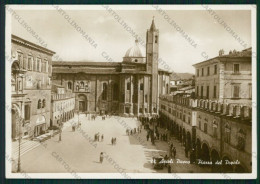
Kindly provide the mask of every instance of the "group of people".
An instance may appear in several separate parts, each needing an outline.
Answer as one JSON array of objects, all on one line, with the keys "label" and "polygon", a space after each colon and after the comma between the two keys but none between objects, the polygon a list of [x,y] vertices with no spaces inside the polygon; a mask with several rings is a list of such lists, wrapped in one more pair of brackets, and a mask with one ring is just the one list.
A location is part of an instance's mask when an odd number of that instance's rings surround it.
[{"label": "group of people", "polygon": [[[99,131],[98,134],[97,132],[94,136],[94,141],[103,141],[104,137],[103,133],[100,137]],[[101,136],[101,140],[100,138]]]},{"label": "group of people", "polygon": [[126,132],[127,135],[133,135],[131,134],[141,133],[142,126],[141,125],[136,128],[132,129],[127,129]]},{"label": "group of people", "polygon": [[112,145],[116,145],[116,138],[113,138],[112,136],[111,143]]},{"label": "group of people", "polygon": [[95,120],[97,116],[96,114],[92,114],[91,116],[91,120]]}]

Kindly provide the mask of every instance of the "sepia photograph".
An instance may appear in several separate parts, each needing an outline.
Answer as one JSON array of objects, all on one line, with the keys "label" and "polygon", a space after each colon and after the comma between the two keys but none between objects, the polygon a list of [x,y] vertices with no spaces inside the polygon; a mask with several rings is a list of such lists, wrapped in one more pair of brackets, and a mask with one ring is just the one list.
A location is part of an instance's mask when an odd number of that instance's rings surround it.
[{"label": "sepia photograph", "polygon": [[5,96],[6,128],[6,177],[27,179],[38,178],[68,178],[72,179],[107,178],[133,179],[138,178],[171,179],[255,179],[257,174],[256,101],[256,5],[161,5],[157,4],[143,5],[105,5],[6,5],[5,47],[6,92]]}]

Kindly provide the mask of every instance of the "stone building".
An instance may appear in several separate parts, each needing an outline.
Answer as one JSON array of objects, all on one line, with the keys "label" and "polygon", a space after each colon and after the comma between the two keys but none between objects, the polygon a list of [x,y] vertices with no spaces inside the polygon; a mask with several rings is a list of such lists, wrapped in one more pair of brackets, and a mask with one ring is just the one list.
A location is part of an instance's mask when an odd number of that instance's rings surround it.
[{"label": "stone building", "polygon": [[[171,134],[175,136],[182,144],[188,152],[188,157],[190,157],[191,151],[194,150],[196,160],[198,165],[199,160],[210,163],[205,165],[207,167],[211,167],[213,172],[222,172],[227,173],[231,172],[240,173],[247,173],[252,172],[252,159],[251,161],[252,153],[252,109],[247,106],[227,104],[215,101],[193,99],[189,97],[162,95],[160,98],[160,121],[169,129]],[[221,162],[222,159],[222,164],[216,164],[217,161]],[[230,165],[231,161],[235,164]]]},{"label": "stone building", "polygon": [[18,136],[19,130],[23,137],[34,137],[44,133],[48,127],[50,122],[51,94],[51,84],[52,62],[52,56],[56,53],[52,51],[40,46],[25,40],[14,35],[12,35],[11,40],[11,55],[12,59],[11,72],[11,87],[12,95],[11,93],[12,107],[12,139],[15,140]]},{"label": "stone building", "polygon": [[70,91],[72,90],[65,90],[65,87],[54,85],[52,86],[51,103],[51,114],[50,127],[55,126],[60,126],[62,122],[65,122],[73,118],[74,117],[75,101],[75,94]]},{"label": "stone building", "polygon": [[[52,80],[54,84],[65,86],[75,94],[76,99],[75,108],[77,111],[91,113],[113,113],[125,116],[136,116],[142,114],[158,114],[159,102],[159,94],[165,94],[169,92],[169,72],[158,69],[159,31],[155,26],[154,21],[152,21],[151,27],[147,30],[146,39],[146,58],[142,53],[136,39],[134,46],[128,49],[126,52],[122,62],[79,62],[75,61],[67,62],[53,62],[53,73]],[[104,51],[101,55],[105,56]]]},{"label": "stone building", "polygon": [[[193,152],[197,161],[201,160],[205,162],[212,163],[207,165],[212,167],[212,172],[252,172],[251,160],[252,152],[252,113],[252,99],[252,89],[251,85],[252,81],[251,72],[251,48],[239,52],[235,51],[229,53],[228,55],[224,55],[224,51],[220,50],[219,56],[193,65],[196,69],[195,82],[195,96],[183,94],[171,95],[160,95],[160,117],[161,125],[167,127],[170,131],[182,144],[187,152],[187,156]],[[216,162],[222,160],[222,164],[217,165]],[[237,162],[237,164],[230,165],[229,162]]]},{"label": "stone building", "polygon": [[230,53],[225,55],[223,50],[219,50],[219,56],[193,65],[196,69],[195,82],[195,86],[196,94],[197,98],[208,99],[216,100],[216,99],[220,100],[225,103],[242,103],[247,104],[251,103],[252,97],[252,67],[251,62],[252,56],[252,52],[251,48],[239,52],[235,50],[228,52]]}]

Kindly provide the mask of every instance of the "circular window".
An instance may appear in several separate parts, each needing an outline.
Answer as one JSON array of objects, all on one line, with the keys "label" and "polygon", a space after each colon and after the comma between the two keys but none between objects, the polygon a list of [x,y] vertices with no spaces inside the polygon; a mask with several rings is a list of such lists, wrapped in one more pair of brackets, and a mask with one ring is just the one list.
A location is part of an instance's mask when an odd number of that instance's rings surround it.
[{"label": "circular window", "polygon": [[135,58],[135,62],[138,62],[137,58],[136,60]]}]

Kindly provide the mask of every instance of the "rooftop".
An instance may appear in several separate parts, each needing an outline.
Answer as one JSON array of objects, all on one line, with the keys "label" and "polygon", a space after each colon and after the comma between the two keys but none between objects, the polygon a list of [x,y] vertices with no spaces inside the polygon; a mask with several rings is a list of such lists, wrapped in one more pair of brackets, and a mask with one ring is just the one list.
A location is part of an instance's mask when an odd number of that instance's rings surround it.
[{"label": "rooftop", "polygon": [[194,66],[195,66],[199,65],[203,63],[210,62],[216,59],[227,58],[251,58],[252,56],[252,47],[245,49],[241,51],[237,51],[235,50],[231,51],[231,49],[228,54],[224,54],[224,50],[222,48],[219,52],[219,55],[213,58],[209,59],[205,61],[199,62],[193,65]]},{"label": "rooftop", "polygon": [[54,55],[55,53],[54,51],[47,49],[46,48],[33,43],[21,38],[17,36],[12,34],[11,36],[11,40],[12,42],[16,42],[29,47],[43,52],[50,55]]}]

